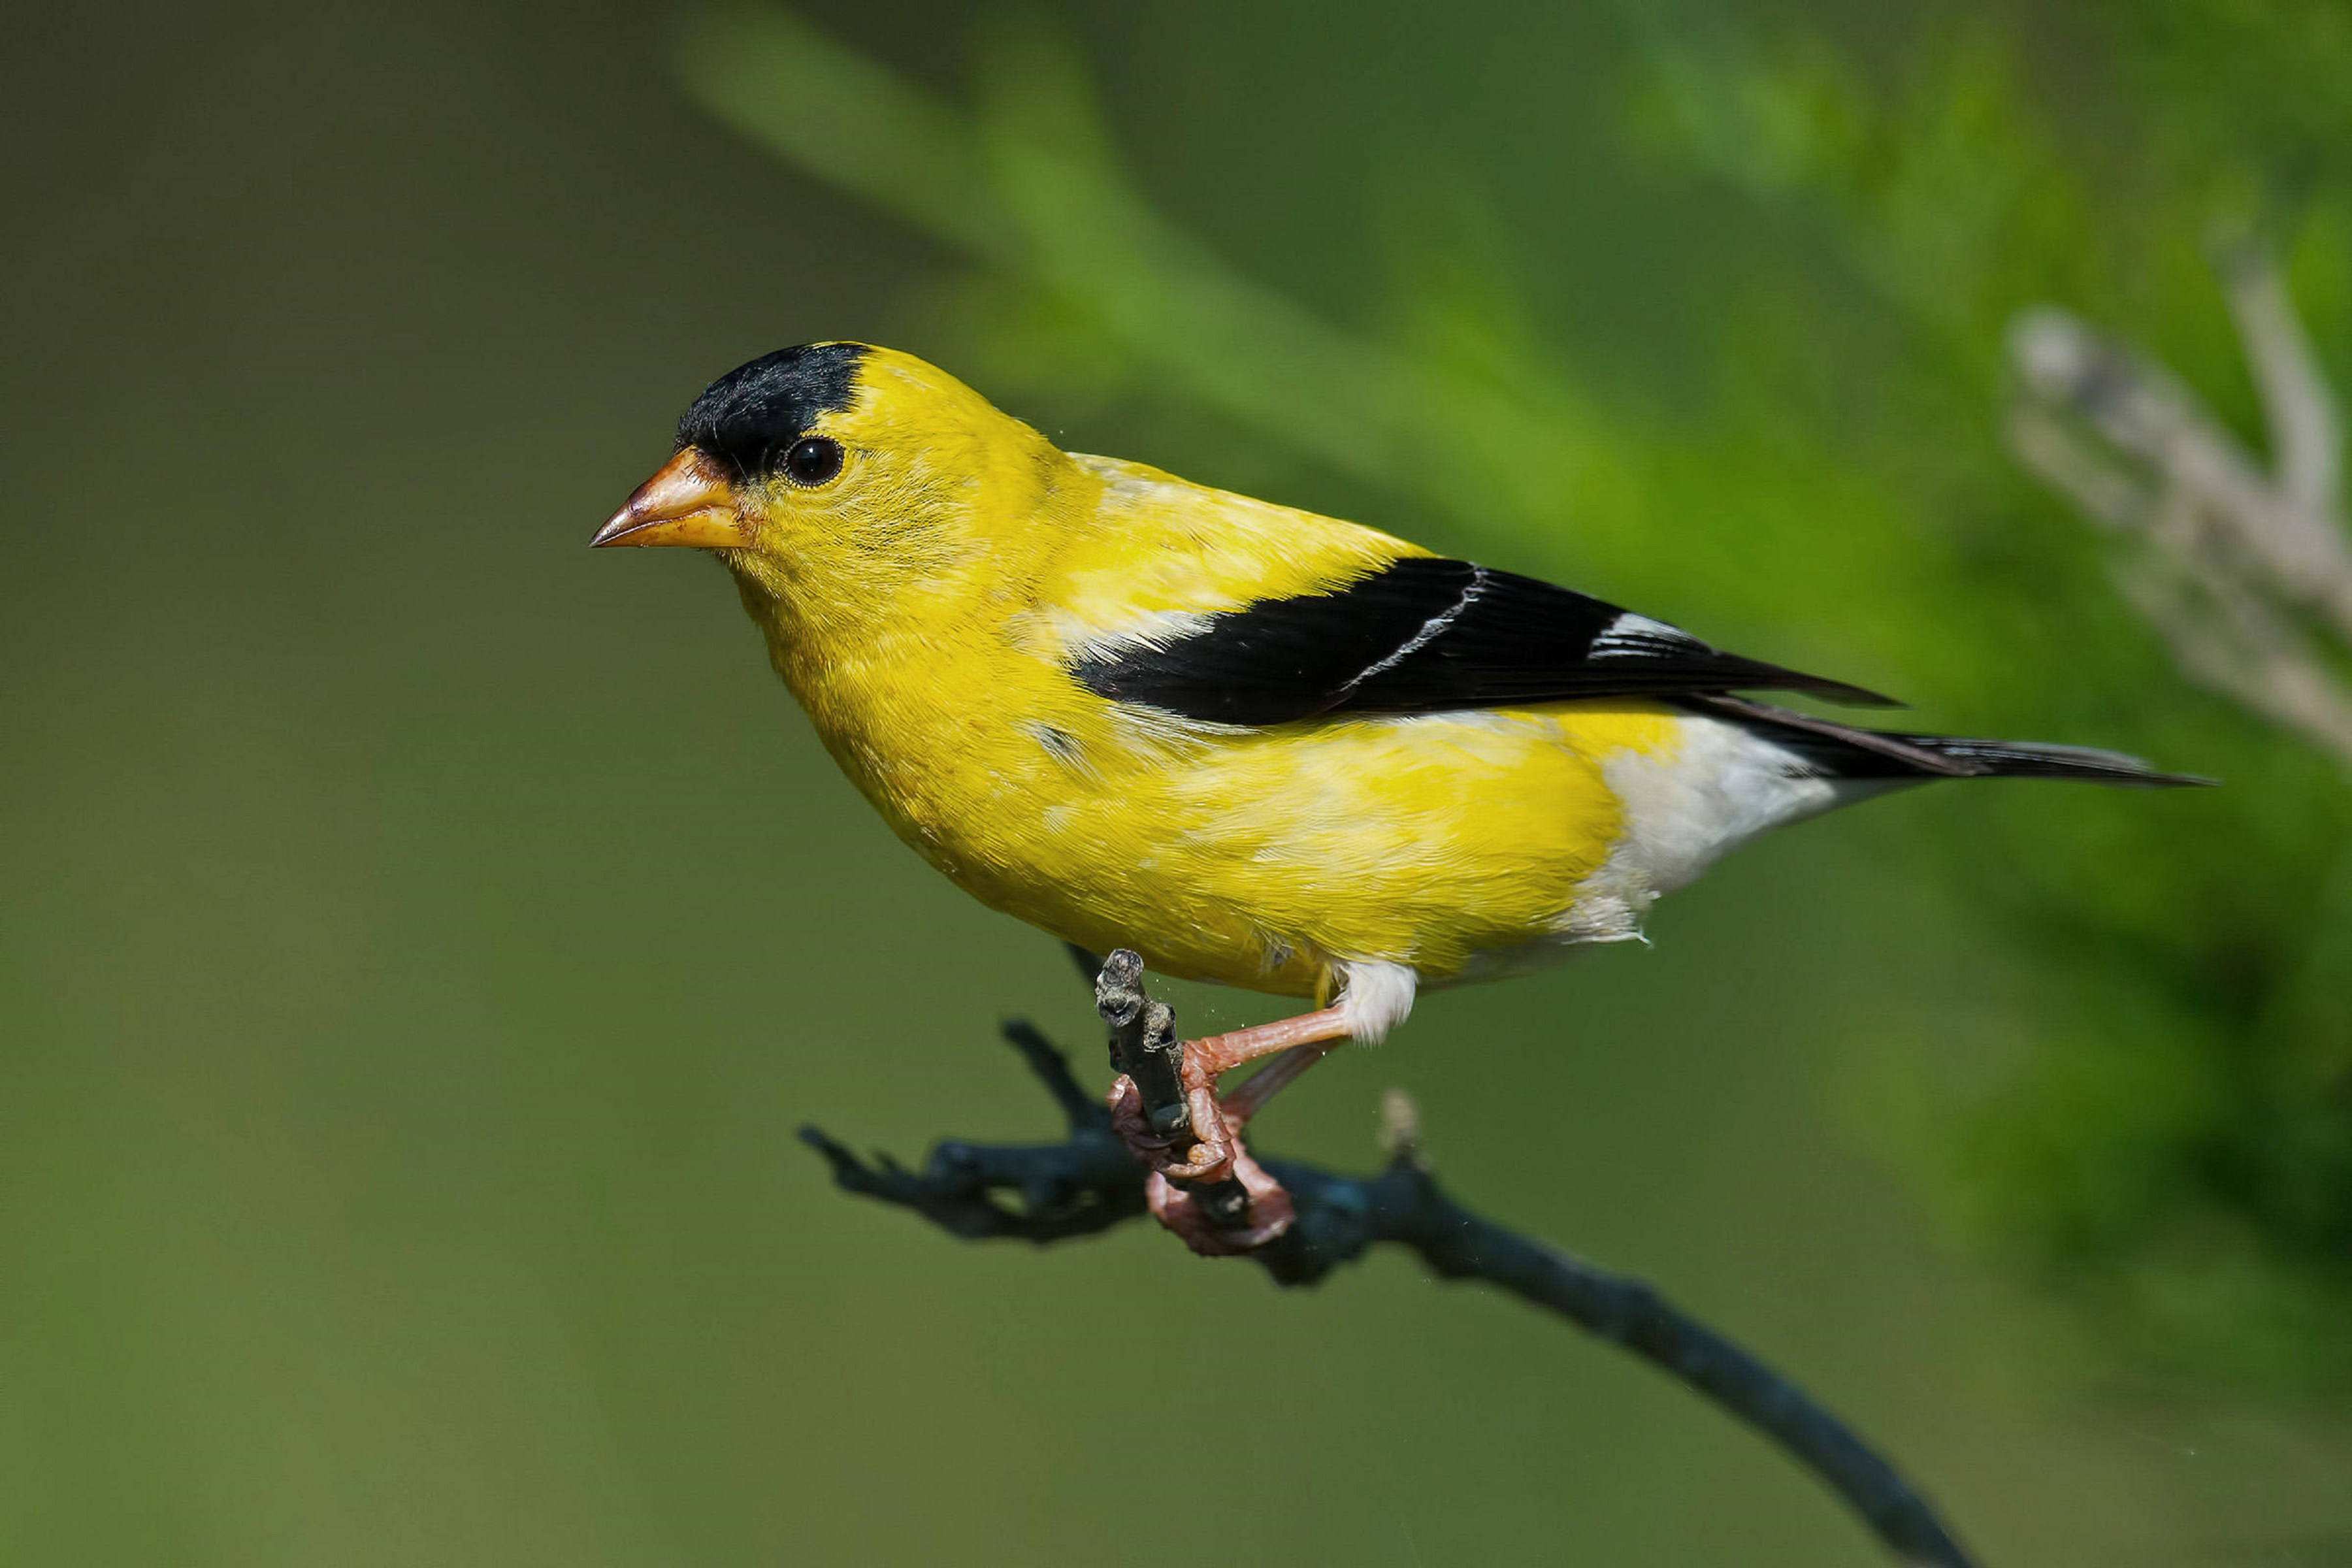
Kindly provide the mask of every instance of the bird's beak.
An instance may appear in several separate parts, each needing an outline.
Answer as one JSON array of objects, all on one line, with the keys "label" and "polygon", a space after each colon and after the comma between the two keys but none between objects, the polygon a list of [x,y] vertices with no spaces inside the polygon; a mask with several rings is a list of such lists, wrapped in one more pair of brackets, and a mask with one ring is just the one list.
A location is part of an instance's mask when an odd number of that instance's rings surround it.
[{"label": "bird's beak", "polygon": [[627,501],[600,528],[590,542],[593,547],[664,545],[710,548],[744,547],[751,542],[750,532],[735,501],[730,482],[717,464],[691,447],[683,449],[628,498]]}]

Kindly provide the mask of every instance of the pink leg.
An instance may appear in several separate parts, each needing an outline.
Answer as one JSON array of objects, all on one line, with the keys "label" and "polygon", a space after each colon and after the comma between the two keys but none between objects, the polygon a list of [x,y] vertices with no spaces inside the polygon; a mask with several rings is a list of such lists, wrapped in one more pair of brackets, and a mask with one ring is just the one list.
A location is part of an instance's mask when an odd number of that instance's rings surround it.
[{"label": "pink leg", "polygon": [[1235,1130],[1249,1121],[1278,1093],[1324,1058],[1340,1043],[1337,1039],[1314,1042],[1293,1047],[1222,1100],[1221,1109],[1227,1122]]},{"label": "pink leg", "polygon": [[[1216,1181],[1229,1175],[1236,1144],[1215,1091],[1215,1079],[1227,1070],[1276,1052],[1344,1038],[1347,1029],[1339,1008],[1328,1009],[1185,1043],[1181,1076],[1191,1129],[1190,1137],[1169,1138],[1151,1131],[1144,1116],[1139,1089],[1125,1075],[1115,1082],[1107,1100],[1117,1129],[1140,1161],[1166,1176],[1181,1181]],[[1279,1081],[1244,1101],[1253,1111],[1301,1068],[1277,1064],[1266,1071],[1280,1074]]]},{"label": "pink leg", "polygon": [[1331,1007],[1186,1043],[1186,1072],[1197,1059],[1209,1080],[1237,1066],[1295,1046],[1320,1042],[1334,1042],[1346,1037],[1348,1029],[1340,1008]]}]

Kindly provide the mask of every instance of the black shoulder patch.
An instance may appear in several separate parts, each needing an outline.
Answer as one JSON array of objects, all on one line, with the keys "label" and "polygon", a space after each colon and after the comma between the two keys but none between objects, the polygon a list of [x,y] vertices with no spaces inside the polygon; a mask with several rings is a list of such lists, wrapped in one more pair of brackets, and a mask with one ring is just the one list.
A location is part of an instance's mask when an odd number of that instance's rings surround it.
[{"label": "black shoulder patch", "polygon": [[1344,714],[1412,714],[1612,696],[1658,697],[1747,689],[1798,690],[1845,702],[1892,705],[1873,692],[1722,652],[1670,626],[1540,581],[1452,560],[1411,556],[1329,593],[1261,601],[1238,611],[1210,615],[1201,629],[1160,642],[1139,641],[1076,660],[1074,678],[1105,699],[1160,708],[1195,720],[1255,726]]},{"label": "black shoulder patch", "polygon": [[739,477],[761,472],[793,445],[822,413],[846,410],[853,398],[858,371],[868,351],[863,343],[831,342],[783,349],[748,363],[711,384],[681,417],[676,439],[679,450],[690,446],[732,466]]}]

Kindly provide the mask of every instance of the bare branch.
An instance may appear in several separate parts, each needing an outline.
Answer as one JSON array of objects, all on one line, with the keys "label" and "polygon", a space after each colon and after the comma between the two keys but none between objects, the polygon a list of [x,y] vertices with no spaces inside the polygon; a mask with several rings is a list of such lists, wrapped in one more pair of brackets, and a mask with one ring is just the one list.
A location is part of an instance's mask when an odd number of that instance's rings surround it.
[{"label": "bare branch", "polygon": [[2079,419],[2126,457],[2148,468],[2159,483],[2198,504],[2279,597],[2324,612],[2352,635],[2352,550],[2336,521],[2290,502],[2250,453],[2171,373],[2101,337],[2070,316],[2046,306],[2022,315],[2011,331],[2011,354],[2028,393],[2045,406]]},{"label": "bare branch", "polygon": [[2012,451],[2021,463],[2069,499],[2093,521],[2118,531],[2129,528],[2147,513],[2152,502],[2148,488],[2121,468],[2102,460],[2061,421],[2041,407],[2028,405],[2012,410],[2007,429]]},{"label": "bare branch", "polygon": [[[1664,1300],[1645,1281],[1609,1272],[1490,1222],[1454,1203],[1441,1189],[1419,1155],[1418,1111],[1394,1090],[1382,1105],[1388,1163],[1371,1175],[1345,1175],[1292,1161],[1263,1160],[1296,1204],[1297,1218],[1284,1234],[1245,1254],[1283,1286],[1313,1286],[1383,1242],[1409,1248],[1443,1279],[1486,1281],[1653,1363],[1763,1435],[1836,1493],[1901,1562],[1916,1568],[1969,1568],[1971,1562],[1922,1495],[1836,1416],[1758,1358]],[[1108,1112],[1076,1088],[1065,1058],[1025,1022],[1004,1029],[1068,1120],[1061,1142],[1013,1145],[942,1141],[918,1173],[881,1155],[870,1164],[814,1128],[801,1136],[824,1156],[843,1189],[909,1209],[961,1239],[1010,1238],[1042,1245],[1106,1231],[1145,1214],[1145,1173],[1112,1129]]]},{"label": "bare branch", "polygon": [[[2010,329],[2010,352],[2020,388],[2006,429],[2019,462],[2105,529],[2138,536],[2147,553],[2117,572],[2125,595],[2161,635],[2185,674],[2327,751],[2352,769],[2352,696],[2336,669],[2352,652],[2352,541],[2341,515],[2338,411],[2278,273],[2263,251],[2246,246],[2223,260],[2224,288],[2265,413],[2275,465],[2268,470],[2177,377],[2052,307],[2023,312]],[[2328,635],[2346,645],[2340,655],[2320,646]]]},{"label": "bare branch", "polygon": [[2247,243],[2231,248],[2220,264],[2225,297],[2240,336],[2268,426],[2277,483],[2284,500],[2310,519],[2323,522],[2337,512],[2340,500],[2341,437],[2336,401],[2323,374],[2276,265],[2263,247]]},{"label": "bare branch", "polygon": [[2341,757],[2352,759],[2352,701],[2312,649],[2308,639],[2276,622],[2263,605],[2231,585],[2197,583],[2147,561],[2117,571],[2118,586],[2125,595],[2158,631],[2185,673],[2284,727],[2297,731]]}]

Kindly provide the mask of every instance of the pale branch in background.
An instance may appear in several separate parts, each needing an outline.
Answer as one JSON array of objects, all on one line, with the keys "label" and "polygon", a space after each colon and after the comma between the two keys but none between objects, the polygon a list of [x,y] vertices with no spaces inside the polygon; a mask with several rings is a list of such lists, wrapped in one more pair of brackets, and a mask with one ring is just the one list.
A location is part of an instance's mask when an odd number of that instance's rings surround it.
[{"label": "pale branch in background", "polygon": [[[1484,1280],[1652,1363],[1763,1435],[1836,1493],[1899,1561],[1915,1568],[1969,1568],[1971,1561],[1919,1492],[1837,1417],[1753,1355],[1669,1304],[1645,1281],[1611,1273],[1479,1217],[1445,1196],[1419,1152],[1419,1118],[1408,1097],[1391,1089],[1381,1106],[1385,1167],[1370,1175],[1349,1176],[1286,1160],[1261,1159],[1295,1206],[1296,1219],[1277,1237],[1244,1252],[1281,1286],[1312,1286],[1383,1241],[1407,1248],[1443,1279]],[[1146,1215],[1146,1173],[1116,1131],[1106,1105],[1078,1084],[1063,1055],[1029,1024],[1015,1020],[1003,1032],[1065,1114],[1067,1134],[1057,1143],[995,1144],[948,1140],[936,1144],[919,1173],[880,1154],[870,1163],[814,1127],[801,1136],[824,1155],[843,1189],[907,1208],[961,1239],[1012,1238],[1044,1245],[1105,1231]],[[1133,1068],[1137,1016],[1147,1005],[1153,1016],[1146,1036],[1174,1035],[1164,1005],[1140,998],[1140,963],[1123,952],[1101,967],[1097,1005],[1111,1030],[1114,1068]],[[1173,1095],[1174,1067],[1157,1095],[1139,1079],[1150,1103]]]},{"label": "pale branch in background", "polygon": [[2278,271],[2266,251],[2244,245],[2221,261],[2221,280],[2266,422],[2270,462],[2252,455],[2175,375],[2061,310],[2045,306],[2021,314],[2010,331],[2010,354],[2018,386],[2008,420],[2011,448],[2021,463],[2101,526],[2138,539],[2142,549],[2116,568],[2120,589],[2163,637],[2179,664],[2191,678],[2299,734],[2352,769],[2352,689],[2343,674],[2352,658],[2352,538],[2343,510],[2339,412]]}]

